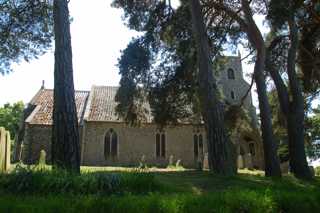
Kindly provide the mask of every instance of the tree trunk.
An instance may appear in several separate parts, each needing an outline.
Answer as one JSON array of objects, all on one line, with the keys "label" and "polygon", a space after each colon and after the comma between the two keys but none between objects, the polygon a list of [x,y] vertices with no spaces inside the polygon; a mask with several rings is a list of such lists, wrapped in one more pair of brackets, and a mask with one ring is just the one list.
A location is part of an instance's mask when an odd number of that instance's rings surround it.
[{"label": "tree trunk", "polygon": [[72,53],[71,44],[68,4],[67,0],[54,0],[54,6],[53,10],[54,18],[55,52],[54,77],[54,95],[53,118],[52,143],[52,160],[53,168],[66,169],[67,171],[79,173],[80,171],[79,135],[78,122],[75,101],[75,96],[73,78]]},{"label": "tree trunk", "polygon": [[194,34],[198,49],[199,77],[199,95],[200,99],[202,116],[204,120],[207,137],[209,168],[215,172],[226,175],[231,175],[236,173],[236,168],[235,151],[232,147],[232,145],[226,133],[224,121],[224,109],[223,105],[219,99],[217,85],[213,75],[213,68],[209,45],[203,17],[199,0],[190,0],[189,5],[192,16],[192,19]]},{"label": "tree trunk", "polygon": [[296,62],[296,55],[298,47],[298,30],[293,17],[292,16],[292,20],[289,20],[290,40],[291,42],[288,54],[287,63],[287,70],[289,81],[290,90],[292,95],[292,100],[290,104],[289,113],[287,117],[288,124],[289,147],[289,151],[290,167],[295,176],[300,178],[311,179],[312,175],[307,163],[304,145],[304,98],[303,98],[301,85],[297,76],[295,68]]},{"label": "tree trunk", "polygon": [[295,53],[297,46],[297,42],[293,40],[293,42],[290,48],[287,64],[288,73],[290,72],[289,84],[299,88],[291,88],[290,87],[293,101],[290,101],[289,96],[288,89],[281,77],[278,71],[274,69],[275,65],[272,62],[270,58],[270,52],[274,47],[277,41],[275,39],[270,45],[268,52],[266,61],[267,69],[271,76],[275,84],[282,113],[286,116],[287,124],[287,131],[289,143],[289,154],[290,166],[292,171],[296,177],[307,179],[311,179],[311,173],[308,167],[306,160],[304,145],[304,106],[302,92],[301,87],[297,78],[295,70]]},{"label": "tree trunk", "polygon": [[279,161],[277,153],[277,149],[272,128],[271,111],[266,91],[266,87],[264,74],[263,74],[265,58],[265,52],[262,47],[262,51],[258,51],[254,69],[254,78],[256,82],[259,103],[261,123],[261,127],[263,143],[264,150],[265,166],[265,176],[281,176],[281,173]]},{"label": "tree trunk", "polygon": [[248,0],[242,0],[242,7],[244,14],[247,26],[246,27],[246,32],[248,36],[250,42],[257,52],[257,58],[255,63],[254,72],[254,78],[256,83],[259,102],[260,113],[261,123],[261,129],[264,149],[265,167],[265,176],[275,176],[280,177],[281,175],[280,165],[277,153],[277,149],[274,137],[271,118],[271,111],[270,106],[267,95],[266,89],[265,76],[264,74],[265,66],[266,50],[263,38],[260,31],[257,26],[253,18],[249,4]]}]

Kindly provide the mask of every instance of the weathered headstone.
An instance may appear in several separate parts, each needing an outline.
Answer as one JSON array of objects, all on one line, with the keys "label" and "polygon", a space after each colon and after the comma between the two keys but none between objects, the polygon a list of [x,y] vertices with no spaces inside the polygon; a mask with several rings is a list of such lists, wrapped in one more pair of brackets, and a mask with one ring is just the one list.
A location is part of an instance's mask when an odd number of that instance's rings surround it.
[{"label": "weathered headstone", "polygon": [[6,148],[5,144],[6,136],[6,132],[4,128],[2,127],[0,127],[0,172],[4,172],[5,170],[5,156]]},{"label": "weathered headstone", "polygon": [[244,161],[242,155],[238,155],[237,162],[237,168],[239,169],[243,169],[244,167]]},{"label": "weathered headstone", "polygon": [[5,171],[8,171],[10,169],[11,161],[11,141],[10,132],[8,131],[6,131],[6,135],[5,148]]},{"label": "weathered headstone", "polygon": [[41,150],[40,153],[39,158],[39,162],[37,163],[41,166],[44,166],[46,163],[46,154],[45,150]]},{"label": "weathered headstone", "polygon": [[173,155],[170,155],[169,159],[169,163],[168,166],[170,167],[174,166],[174,159]]},{"label": "weathered headstone", "polygon": [[4,172],[9,170],[10,166],[10,158],[11,142],[10,133],[7,131],[2,127],[0,127],[0,172]]},{"label": "weathered headstone", "polygon": [[208,158],[208,153],[206,153],[204,154],[203,165],[203,169],[209,169]]}]

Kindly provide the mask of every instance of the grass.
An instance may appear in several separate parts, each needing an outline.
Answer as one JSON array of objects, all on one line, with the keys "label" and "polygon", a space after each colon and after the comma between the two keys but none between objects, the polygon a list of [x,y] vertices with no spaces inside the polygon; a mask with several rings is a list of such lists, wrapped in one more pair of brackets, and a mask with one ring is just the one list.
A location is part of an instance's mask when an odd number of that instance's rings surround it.
[{"label": "grass", "polygon": [[[320,181],[318,177],[312,182],[301,181],[291,176],[286,176],[281,179],[275,179],[263,177],[263,173],[259,171],[253,171],[241,170],[237,176],[231,177],[224,177],[205,171],[204,172],[187,170],[160,169],[140,170],[129,168],[111,168],[83,167],[81,176],[71,176],[67,174],[51,172],[48,168],[40,171],[33,167],[29,177],[25,178],[26,174],[20,172],[0,176],[0,212],[150,212],[154,213],[161,212],[171,212],[175,213],[184,212],[320,212]],[[21,191],[17,190],[17,186],[24,182],[30,185]],[[112,182],[110,177],[114,177],[116,181]]]}]

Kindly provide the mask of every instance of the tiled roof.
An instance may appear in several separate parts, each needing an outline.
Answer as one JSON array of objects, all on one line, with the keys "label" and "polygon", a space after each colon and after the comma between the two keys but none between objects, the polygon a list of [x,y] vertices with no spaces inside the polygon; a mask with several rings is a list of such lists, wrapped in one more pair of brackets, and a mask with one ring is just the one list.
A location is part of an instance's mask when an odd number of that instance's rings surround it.
[{"label": "tiled roof", "polygon": [[[51,125],[52,123],[53,100],[53,90],[47,89],[42,89],[38,91],[38,92],[30,102],[29,104],[33,105],[36,107],[26,120],[27,123],[34,124]],[[77,110],[77,116],[80,124],[83,118],[83,114],[86,106],[87,99],[89,95],[89,91],[75,91],[75,98]]]},{"label": "tiled roof", "polygon": [[[100,121],[119,122],[123,122],[123,119],[119,118],[119,117],[116,112],[115,109],[118,103],[115,101],[115,97],[118,89],[120,87],[106,86],[93,86],[91,90],[90,95],[88,101],[88,106],[86,109],[85,115],[84,116],[84,120],[93,121]],[[148,122],[151,122],[151,116],[147,114],[147,118]],[[149,108],[149,105],[146,107]]]}]

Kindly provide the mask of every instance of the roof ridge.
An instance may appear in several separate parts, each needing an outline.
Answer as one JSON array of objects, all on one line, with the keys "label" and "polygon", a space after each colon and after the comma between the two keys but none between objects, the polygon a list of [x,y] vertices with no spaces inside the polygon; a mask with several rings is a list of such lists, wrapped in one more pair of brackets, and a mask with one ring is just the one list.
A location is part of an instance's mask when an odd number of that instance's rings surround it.
[{"label": "roof ridge", "polygon": [[[90,90],[73,90],[76,92],[90,92]],[[43,88],[45,89],[39,89],[41,90],[48,91],[52,91],[55,89],[51,89]]]}]

